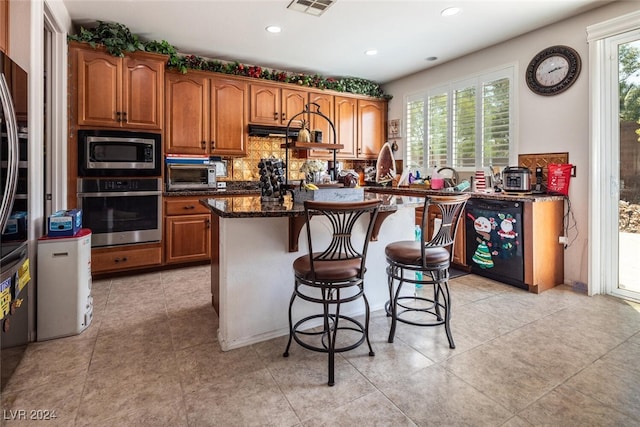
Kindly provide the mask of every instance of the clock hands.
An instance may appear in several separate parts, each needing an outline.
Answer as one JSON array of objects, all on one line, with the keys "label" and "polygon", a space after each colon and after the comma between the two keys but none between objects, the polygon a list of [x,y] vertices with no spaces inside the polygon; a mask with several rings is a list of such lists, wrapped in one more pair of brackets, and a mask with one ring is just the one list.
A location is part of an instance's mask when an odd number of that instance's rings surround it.
[{"label": "clock hands", "polygon": [[547,72],[549,73],[549,74],[562,69],[566,67],[560,66],[554,68]]}]

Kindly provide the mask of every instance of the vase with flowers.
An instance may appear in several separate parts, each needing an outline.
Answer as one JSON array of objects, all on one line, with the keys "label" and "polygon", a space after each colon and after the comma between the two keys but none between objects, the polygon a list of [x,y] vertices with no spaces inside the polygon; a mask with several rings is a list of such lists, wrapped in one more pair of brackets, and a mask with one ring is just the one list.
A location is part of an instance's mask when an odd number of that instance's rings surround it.
[{"label": "vase with flowers", "polygon": [[321,183],[321,176],[322,172],[327,170],[327,166],[325,162],[320,160],[307,160],[301,165],[300,172],[305,174],[305,179],[307,183],[312,183],[316,184]]}]

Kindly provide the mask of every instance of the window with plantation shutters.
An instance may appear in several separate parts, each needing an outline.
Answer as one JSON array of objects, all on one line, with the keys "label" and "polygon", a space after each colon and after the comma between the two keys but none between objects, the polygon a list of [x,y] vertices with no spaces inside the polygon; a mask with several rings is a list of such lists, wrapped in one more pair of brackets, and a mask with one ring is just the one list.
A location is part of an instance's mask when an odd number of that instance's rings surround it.
[{"label": "window with plantation shutters", "polygon": [[505,166],[509,164],[513,141],[512,133],[513,123],[513,66],[504,69],[463,80],[456,81],[407,98],[406,109],[406,121],[407,125],[406,148],[407,166],[413,170],[418,169],[429,174],[432,167],[450,166],[462,170],[475,170],[490,166]]},{"label": "window with plantation shutters", "polygon": [[420,97],[414,100],[409,99],[406,106],[406,150],[407,166],[412,169],[416,170],[420,169],[425,161],[424,150],[424,126],[425,122],[424,113],[425,110],[424,105],[424,98]]}]

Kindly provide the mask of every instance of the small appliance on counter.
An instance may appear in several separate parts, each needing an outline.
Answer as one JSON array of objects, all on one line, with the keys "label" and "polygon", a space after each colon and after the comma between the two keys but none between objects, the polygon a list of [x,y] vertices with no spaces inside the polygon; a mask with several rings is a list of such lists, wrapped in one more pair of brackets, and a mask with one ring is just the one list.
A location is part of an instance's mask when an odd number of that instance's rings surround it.
[{"label": "small appliance on counter", "polygon": [[531,171],[525,167],[514,167],[510,166],[505,168],[502,173],[503,177],[503,190],[507,192],[531,192]]},{"label": "small appliance on counter", "polygon": [[217,189],[217,164],[220,163],[221,170],[223,167],[223,163],[214,161],[207,155],[199,156],[174,156],[168,155],[166,158],[166,187],[167,191],[195,190],[213,190]]}]

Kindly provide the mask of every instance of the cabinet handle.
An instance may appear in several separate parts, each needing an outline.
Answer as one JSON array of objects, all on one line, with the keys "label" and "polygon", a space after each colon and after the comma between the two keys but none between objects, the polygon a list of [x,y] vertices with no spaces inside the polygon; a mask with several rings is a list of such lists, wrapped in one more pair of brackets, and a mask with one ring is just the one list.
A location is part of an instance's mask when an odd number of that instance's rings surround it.
[{"label": "cabinet handle", "polygon": [[215,149],[215,141],[212,140],[211,143],[211,148],[212,150]]},{"label": "cabinet handle", "polygon": [[210,219],[207,219],[206,222],[206,227],[208,230],[211,226],[211,222]]},{"label": "cabinet handle", "polygon": [[121,122],[122,120],[121,116],[121,112],[117,111],[116,114],[116,120],[117,122]]},{"label": "cabinet handle", "polygon": [[127,261],[127,257],[119,258],[119,257],[114,259],[115,263],[118,263],[122,261],[122,262],[126,262]]},{"label": "cabinet handle", "polygon": [[193,209],[196,207],[193,205],[188,205],[183,207],[185,208],[183,209],[191,210],[189,209]]},{"label": "cabinet handle", "polygon": [[205,141],[201,141],[201,147],[202,149],[206,149],[206,143]]},{"label": "cabinet handle", "polygon": [[125,122],[129,121],[127,119],[127,113],[126,111],[122,113],[123,117],[122,121]]},{"label": "cabinet handle", "polygon": [[286,120],[286,114],[283,112],[281,115],[281,120],[284,120],[282,121]]},{"label": "cabinet handle", "polygon": [[278,113],[276,112],[274,112],[274,120],[278,120]]}]

